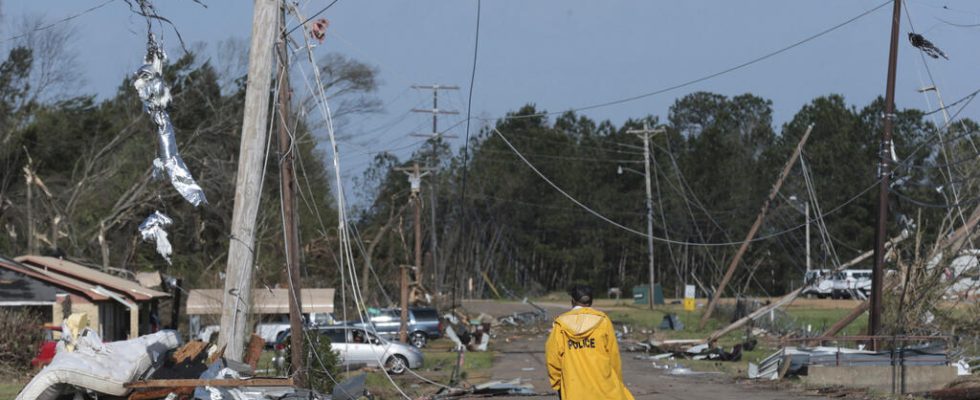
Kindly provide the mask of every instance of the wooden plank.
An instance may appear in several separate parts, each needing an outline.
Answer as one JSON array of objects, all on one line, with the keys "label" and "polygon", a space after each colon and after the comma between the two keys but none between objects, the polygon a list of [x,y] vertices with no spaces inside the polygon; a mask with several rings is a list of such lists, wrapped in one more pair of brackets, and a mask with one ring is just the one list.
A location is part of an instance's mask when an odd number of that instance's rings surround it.
[{"label": "wooden plank", "polygon": [[203,350],[207,347],[207,343],[200,341],[193,341],[186,344],[174,352],[173,359],[176,364],[179,364],[187,360],[195,360]]},{"label": "wooden plank", "polygon": [[782,363],[781,367],[778,373],[778,378],[781,379],[785,377],[791,367],[792,357],[791,355],[786,355],[783,360]]},{"label": "wooden plank", "polygon": [[257,368],[257,364],[261,356],[262,351],[265,345],[265,340],[260,336],[252,333],[247,349],[244,362],[252,367],[253,371]]},{"label": "wooden plank", "polygon": [[131,388],[175,388],[207,386],[216,387],[248,387],[263,386],[274,387],[293,386],[293,378],[253,378],[251,379],[164,379],[137,381],[125,384],[124,387]]}]

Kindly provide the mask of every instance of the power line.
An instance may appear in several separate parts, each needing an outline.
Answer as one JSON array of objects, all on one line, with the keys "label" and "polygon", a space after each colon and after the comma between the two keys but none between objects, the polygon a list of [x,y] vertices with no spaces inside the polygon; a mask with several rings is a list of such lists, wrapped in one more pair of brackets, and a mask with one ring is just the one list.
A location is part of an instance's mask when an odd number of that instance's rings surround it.
[{"label": "power line", "polygon": [[[479,39],[481,15],[481,0],[477,0],[474,43],[471,73],[471,77],[469,85],[465,124],[465,136],[463,150],[461,185],[461,189],[459,201],[459,208],[462,209],[465,203],[465,197],[467,182],[468,164],[468,148],[470,140],[471,117],[473,93],[477,68],[479,44]],[[451,308],[455,309],[456,305],[459,268],[458,263],[454,268],[453,274]],[[461,218],[461,225],[465,225],[465,218]]]},{"label": "power line", "polygon": [[107,0],[97,5],[72,15],[68,16],[56,21],[43,26],[36,27],[30,31],[5,39],[4,42],[8,42],[14,40],[24,37],[31,33],[46,30],[84,15],[97,10],[116,0]]},{"label": "power line", "polygon": [[[320,15],[326,11],[340,0],[334,0],[325,7],[291,29],[284,34],[284,36],[287,36],[296,30],[303,26],[308,22]],[[304,33],[305,35],[305,28]]]},{"label": "power line", "polygon": [[864,17],[892,3],[892,0],[888,0],[874,7],[855,16],[796,42],[748,61],[711,74],[653,91],[629,97],[557,112],[549,112],[525,115],[506,116],[501,119],[518,119],[552,115],[598,108],[625,103],[661,94],[712,79],[744,68],[768,59],[814,40],[839,29]]}]

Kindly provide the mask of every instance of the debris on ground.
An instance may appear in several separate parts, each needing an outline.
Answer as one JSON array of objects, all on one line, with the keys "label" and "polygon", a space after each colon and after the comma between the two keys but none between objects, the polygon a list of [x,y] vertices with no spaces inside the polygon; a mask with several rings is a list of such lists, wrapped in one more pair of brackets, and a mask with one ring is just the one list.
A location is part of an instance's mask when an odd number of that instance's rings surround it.
[{"label": "debris on ground", "polygon": [[95,331],[88,327],[87,315],[79,313],[68,317],[63,326],[64,334],[58,345],[58,351],[49,365],[40,371],[19,393],[16,400],[55,400],[65,396],[87,396],[92,398],[115,397],[127,397],[132,400],[173,399],[235,399],[244,400],[296,398],[313,399],[323,398],[317,393],[295,388],[291,378],[258,377],[250,364],[223,358],[223,349],[200,341],[193,341],[181,346],[181,341],[176,331],[166,330],[129,340],[104,343]]},{"label": "debris on ground", "polygon": [[743,351],[751,351],[757,344],[757,339],[751,337],[742,343],[735,344],[729,352],[722,347],[706,343],[702,340],[665,340],[661,341],[653,340],[644,341],[624,340],[620,347],[626,352],[638,352],[656,354],[651,356],[635,356],[636,359],[652,360],[668,358],[721,361],[729,361],[736,362],[741,360]]},{"label": "debris on ground", "polygon": [[429,398],[432,399],[446,399],[450,398],[475,397],[514,396],[552,396],[556,393],[538,393],[534,391],[534,387],[529,383],[522,383],[522,379],[518,378],[510,381],[492,381],[477,385],[465,387],[451,388],[445,389],[439,393]]},{"label": "debris on ground", "polygon": [[919,347],[877,352],[859,349],[853,349],[841,347],[799,347],[787,346],[777,351],[757,364],[749,362],[748,377],[752,379],[763,379],[776,380],[787,376],[806,375],[808,367],[813,366],[888,366],[897,363],[907,366],[938,366],[951,365],[944,348],[930,347]]}]

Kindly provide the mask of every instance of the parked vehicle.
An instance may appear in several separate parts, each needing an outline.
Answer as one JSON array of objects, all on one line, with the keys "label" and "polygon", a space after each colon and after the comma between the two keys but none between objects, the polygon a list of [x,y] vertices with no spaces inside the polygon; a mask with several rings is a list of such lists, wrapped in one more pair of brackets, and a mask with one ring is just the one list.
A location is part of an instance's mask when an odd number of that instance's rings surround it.
[{"label": "parked vehicle", "polygon": [[[442,334],[442,327],[438,311],[433,308],[409,308],[408,334],[409,343],[418,348],[424,348],[430,340],[438,339]],[[393,340],[398,338],[401,325],[401,310],[397,308],[382,309],[376,314],[370,316],[369,321],[373,326],[373,330],[386,339]],[[352,326],[367,327],[364,322],[354,322]]]},{"label": "parked vehicle", "polygon": [[[255,326],[255,333],[264,339],[267,346],[271,347],[277,343],[282,334],[290,329],[289,315],[285,314],[268,316]],[[307,326],[323,326],[334,322],[332,315],[328,313],[313,313],[311,314],[303,314],[303,319],[307,322]],[[202,328],[195,337],[205,342],[209,341],[212,335],[220,331],[220,326],[216,325],[209,325]]]},{"label": "parked vehicle", "polygon": [[43,333],[43,338],[38,348],[37,354],[31,361],[31,366],[36,369],[41,368],[51,363],[52,360],[56,353],[56,349],[57,341],[55,337],[55,332],[61,332],[61,327],[46,324],[42,327]]},{"label": "parked vehicle", "polygon": [[[348,326],[329,326],[310,329],[307,333],[326,336],[331,341],[331,348],[339,357],[343,366],[354,368],[367,367],[384,367],[389,373],[400,374],[411,368],[420,368],[423,362],[423,354],[415,347],[381,338],[366,330],[362,327]],[[287,332],[281,336],[282,341],[276,344],[276,355],[273,359],[273,364],[278,368],[282,369],[285,365],[286,349],[290,342],[291,332]]]},{"label": "parked vehicle", "polygon": [[803,290],[802,295],[809,298],[824,298],[831,297],[833,290],[833,280],[828,276],[832,271],[828,269],[818,269],[805,272],[803,285],[810,285]]},{"label": "parked vehicle", "polygon": [[832,297],[836,299],[854,298],[859,299],[863,299],[867,298],[871,291],[871,284],[872,270],[849,270],[840,271],[834,275]]}]

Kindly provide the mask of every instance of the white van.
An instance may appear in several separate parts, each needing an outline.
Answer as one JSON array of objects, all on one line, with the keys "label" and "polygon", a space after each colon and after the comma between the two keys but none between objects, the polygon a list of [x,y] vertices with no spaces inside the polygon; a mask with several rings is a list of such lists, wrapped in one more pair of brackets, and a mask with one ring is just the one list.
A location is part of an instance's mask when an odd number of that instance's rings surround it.
[{"label": "white van", "polygon": [[861,299],[865,299],[869,296],[871,289],[872,270],[866,270],[849,269],[837,272],[834,276],[832,287],[832,297],[836,299],[844,299],[848,298]]},{"label": "white van", "polygon": [[832,271],[828,269],[818,269],[805,272],[803,283],[804,286],[809,285],[803,290],[802,295],[809,298],[826,298],[832,296],[833,286],[833,281],[828,276]]}]

